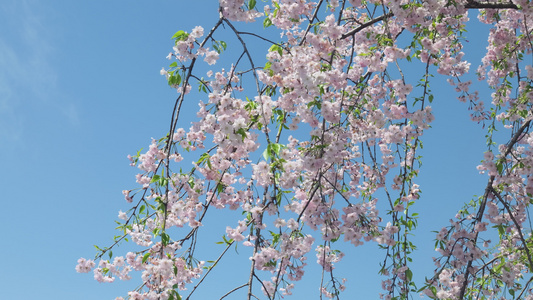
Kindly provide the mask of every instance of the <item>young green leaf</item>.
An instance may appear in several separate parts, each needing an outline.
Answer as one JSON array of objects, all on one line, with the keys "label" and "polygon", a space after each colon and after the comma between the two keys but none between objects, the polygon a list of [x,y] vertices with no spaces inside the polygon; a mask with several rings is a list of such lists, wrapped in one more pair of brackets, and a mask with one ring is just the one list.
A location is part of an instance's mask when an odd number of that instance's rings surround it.
[{"label": "young green leaf", "polygon": [[148,252],[144,254],[142,260],[143,265],[148,259],[150,255],[150,252]]},{"label": "young green leaf", "polygon": [[272,22],[270,18],[266,17],[263,22],[264,29],[265,28],[270,27],[272,24]]},{"label": "young green leaf", "polygon": [[162,233],[161,237],[161,241],[163,246],[167,246],[169,243],[170,242],[170,238],[168,234],[166,233]]}]

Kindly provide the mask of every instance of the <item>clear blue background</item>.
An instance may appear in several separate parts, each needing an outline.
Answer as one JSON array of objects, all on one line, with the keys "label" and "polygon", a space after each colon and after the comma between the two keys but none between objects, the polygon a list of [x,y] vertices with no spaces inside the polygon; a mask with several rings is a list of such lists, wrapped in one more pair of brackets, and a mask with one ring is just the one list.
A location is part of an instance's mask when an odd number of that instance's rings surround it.
[{"label": "clear blue background", "polygon": [[[158,71],[170,63],[164,58],[171,50],[173,33],[181,29],[188,31],[201,24],[207,32],[217,19],[217,1],[180,1],[176,0],[138,1],[72,1],[4,0],[0,6],[0,138],[2,208],[0,224],[3,233],[0,245],[0,287],[2,299],[114,299],[139,284],[138,277],[126,283],[100,284],[94,281],[91,274],[77,274],[74,269],[78,257],[92,258],[95,252],[92,244],[103,246],[111,243],[118,211],[129,208],[122,195],[121,190],[136,187],[134,176],[138,171],[130,166],[126,156],[148,146],[152,137],[159,138],[166,133],[176,92],[170,88]],[[433,230],[439,230],[472,195],[483,193],[487,177],[478,174],[475,168],[481,159],[485,140],[482,127],[470,121],[466,105],[456,100],[456,92],[441,78],[436,78],[432,86],[435,94],[434,109],[436,119],[424,136],[424,163],[418,182],[422,189],[422,197],[415,208],[421,215],[415,244],[421,249],[415,254],[415,278],[420,279],[432,275]],[[355,274],[342,298],[376,299],[381,286],[377,263],[382,260],[383,252],[377,252],[374,243],[347,253],[344,267],[339,266],[336,275],[342,277]],[[470,28],[468,48],[476,50],[466,56],[476,69],[486,44],[486,31],[477,26]],[[307,294],[314,299],[318,298],[315,278],[296,287],[295,300]],[[209,284],[214,288],[217,283],[228,290],[244,282],[227,283],[235,273],[222,273]],[[220,297],[221,293],[211,294],[206,290],[200,300]],[[245,264],[237,267],[227,264],[232,270],[239,268],[247,272],[249,268],[246,258]],[[114,251],[115,255],[124,254],[128,248],[123,246]],[[314,264],[315,258],[312,252],[309,263]]]}]

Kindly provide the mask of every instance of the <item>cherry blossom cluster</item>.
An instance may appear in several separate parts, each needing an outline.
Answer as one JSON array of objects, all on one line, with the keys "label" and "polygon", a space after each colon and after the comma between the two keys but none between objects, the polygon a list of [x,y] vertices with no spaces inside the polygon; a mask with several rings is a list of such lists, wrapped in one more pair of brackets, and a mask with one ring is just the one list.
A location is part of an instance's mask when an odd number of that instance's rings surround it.
[{"label": "cherry blossom cluster", "polygon": [[[342,292],[350,288],[346,279],[337,279],[335,266],[350,252],[338,250],[338,243],[379,248],[384,258],[378,273],[382,274],[382,299],[409,299],[417,292],[434,299],[494,299],[507,296],[532,297],[529,277],[533,264],[530,234],[526,229],[529,218],[528,210],[533,194],[533,134],[529,133],[533,103],[533,67],[524,63],[532,51],[533,5],[526,1],[410,1],[272,0],[266,4],[251,0],[219,0],[219,19],[209,31],[199,26],[176,32],[170,66],[160,71],[179,95],[172,112],[171,129],[162,139],[152,141],[148,150],[129,157],[132,165],[138,167],[137,188],[122,192],[132,208],[119,214],[121,233],[111,246],[100,250],[96,260],[79,259],[76,271],[83,273],[92,271],[99,282],[130,279],[132,270],[141,272],[142,286],[128,294],[129,299],[180,299],[184,293],[193,294],[231,246],[244,246],[244,261],[251,263],[250,274],[243,274],[244,285],[220,293],[221,298],[246,288],[247,299],[259,298],[259,292],[268,299],[290,296],[305,275],[309,253],[315,248],[317,263],[323,271],[318,295],[339,299]],[[485,194],[469,202],[436,236],[436,272],[418,288],[413,280],[412,256],[416,248],[410,239],[417,226],[416,202],[424,201],[419,184],[422,138],[434,119],[430,83],[434,73],[447,77],[461,102],[468,102],[474,120],[488,127],[488,149],[478,170],[489,177],[487,186],[479,188]],[[472,90],[472,81],[462,79],[471,70],[463,48],[470,9],[480,11],[479,21],[491,25],[486,54],[476,72],[494,91],[490,103],[481,101],[478,92]],[[223,241],[208,241],[222,245],[211,258],[199,253],[196,246],[203,230],[218,230]],[[232,50],[241,53],[232,65],[214,69],[227,47],[222,32],[239,40]],[[111,248],[129,239],[141,249],[111,260]],[[280,34],[277,41],[247,30],[256,19]],[[228,213],[216,228],[204,229],[215,209]],[[501,128],[510,131],[509,139],[498,144],[493,133]],[[195,121],[185,125],[180,114],[196,108]],[[415,77],[406,69],[422,65],[422,76]],[[265,43],[264,52],[256,50],[256,43]],[[201,66],[210,68],[205,79]],[[198,106],[187,106],[197,100]]]}]

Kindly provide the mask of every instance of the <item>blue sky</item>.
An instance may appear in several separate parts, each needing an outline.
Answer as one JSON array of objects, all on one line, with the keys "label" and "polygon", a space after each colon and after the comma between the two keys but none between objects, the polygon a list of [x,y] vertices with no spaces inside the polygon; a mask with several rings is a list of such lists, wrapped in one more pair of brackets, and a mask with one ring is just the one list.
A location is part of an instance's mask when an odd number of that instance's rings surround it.
[{"label": "blue sky", "polygon": [[[0,8],[0,75],[0,151],[3,169],[0,180],[3,193],[1,225],[4,238],[0,250],[3,263],[0,269],[0,285],[4,299],[112,299],[123,294],[138,282],[99,284],[92,279],[92,275],[75,273],[76,260],[82,256],[90,258],[94,256],[93,244],[104,246],[112,240],[118,211],[129,209],[120,191],[135,187],[136,169],[130,167],[126,156],[148,146],[152,137],[159,138],[165,134],[176,92],[169,87],[158,71],[170,63],[165,58],[172,48],[171,36],[179,29],[190,30],[198,24],[208,30],[218,16],[217,1],[122,1],[70,1],[6,0]],[[466,105],[456,100],[456,93],[440,78],[436,78],[433,87],[435,98],[433,105],[436,119],[424,136],[424,164],[418,181],[424,193],[416,209],[422,213],[416,245],[420,248],[417,264],[426,274],[414,273],[420,278],[431,275],[433,247],[431,230],[439,230],[472,195],[482,193],[487,179],[474,169],[481,159],[485,140],[481,127],[470,121]],[[371,263],[381,260],[382,256],[367,258],[376,249],[370,244],[370,250],[356,249],[346,268],[339,268],[338,276],[360,271],[361,275],[348,286],[346,295],[374,297],[380,290],[380,280],[375,275],[379,267]],[[481,34],[469,34],[471,48],[479,55],[487,43]],[[220,277],[212,284],[226,285],[227,276],[219,272]],[[480,60],[480,56],[466,56],[473,62],[473,71]],[[312,290],[313,299],[315,286],[304,285],[299,291]],[[215,296],[204,293],[206,299]],[[246,264],[240,267],[247,272]],[[309,262],[314,263],[314,253]]]}]

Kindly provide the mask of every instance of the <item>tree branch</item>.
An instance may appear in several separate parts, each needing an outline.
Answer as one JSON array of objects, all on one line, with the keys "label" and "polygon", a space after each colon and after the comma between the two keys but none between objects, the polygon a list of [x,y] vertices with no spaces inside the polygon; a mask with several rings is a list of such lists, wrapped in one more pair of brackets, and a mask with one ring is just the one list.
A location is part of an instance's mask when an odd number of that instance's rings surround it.
[{"label": "tree branch", "polygon": [[475,1],[471,0],[468,0],[466,6],[465,4],[465,8],[470,9],[519,9],[519,7],[513,3],[510,2],[506,3],[500,3],[480,2]]},{"label": "tree branch", "polygon": [[246,283],[242,285],[233,289],[221,297],[220,300],[221,300],[229,295],[239,289],[247,286],[249,284],[247,283]]},{"label": "tree branch", "polygon": [[[230,247],[232,246],[234,242],[230,242],[221,254],[213,264],[204,275],[200,280],[194,287],[191,292],[187,297],[186,300],[188,300],[198,287],[204,280],[207,276],[212,270],[216,265],[222,258]],[[231,291],[230,292],[230,293],[235,290],[244,286],[246,286],[246,284],[244,284],[244,285],[235,289]],[[225,297],[224,295],[221,299],[224,297]]]},{"label": "tree branch", "polygon": [[527,244],[520,228],[521,226],[513,215],[512,212],[507,204],[499,193],[491,187],[491,191],[498,199],[503,205],[508,212],[510,217],[514,223],[524,247],[529,263],[529,270],[532,271],[533,269],[533,261]]},{"label": "tree branch", "polygon": [[[520,9],[516,4],[510,2],[506,3],[498,3],[480,2],[469,0],[465,6],[466,9]],[[361,25],[361,26],[357,27],[346,33],[341,36],[341,39],[344,39],[355,34],[360,31],[378,22],[386,19],[395,15],[391,12],[381,16]]]},{"label": "tree branch", "polygon": [[[476,217],[475,222],[481,222],[486,205],[489,193],[494,190],[493,185],[496,176],[492,175],[490,178],[486,188],[484,196]],[[530,126],[531,120],[529,120],[523,124],[513,136],[507,145],[507,147],[503,157],[506,157],[511,151],[513,147],[518,141],[524,131]],[[461,287],[460,294],[458,299],[462,300],[466,291],[466,287],[468,282],[471,267],[473,260],[472,258],[468,263],[465,273],[463,284]],[[473,242],[476,244],[477,240],[478,234],[476,234]]]},{"label": "tree branch", "polygon": [[350,36],[352,36],[358,32],[378,22],[386,19],[393,16],[393,13],[391,12],[388,13],[372,20],[348,32],[343,34],[340,39],[344,39]]}]

